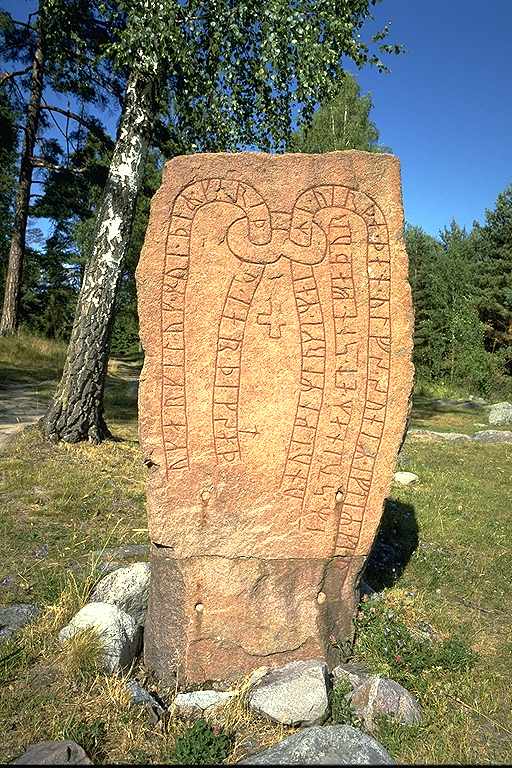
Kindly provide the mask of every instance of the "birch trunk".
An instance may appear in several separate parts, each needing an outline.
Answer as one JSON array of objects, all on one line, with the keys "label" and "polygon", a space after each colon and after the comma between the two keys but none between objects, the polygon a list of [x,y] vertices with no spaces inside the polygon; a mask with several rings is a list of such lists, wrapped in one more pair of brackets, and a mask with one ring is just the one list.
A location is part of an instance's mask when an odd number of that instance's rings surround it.
[{"label": "birch trunk", "polygon": [[116,294],[130,237],[137,196],[141,185],[156,106],[155,97],[156,81],[132,73],[127,86],[124,111],[104,193],[97,215],[91,256],[84,275],[63,374],[55,395],[42,422],[43,431],[48,438],[54,441],[78,442],[82,440],[98,443],[110,436],[104,417],[103,398]]},{"label": "birch trunk", "polygon": [[28,214],[33,167],[31,159],[33,155],[37,134],[43,85],[44,58],[42,36],[39,30],[37,37],[36,48],[32,65],[31,88],[31,95],[27,111],[27,117],[20,166],[18,186],[15,203],[15,210],[4,293],[2,315],[0,323],[0,335],[11,335],[15,333],[18,324],[19,306],[25,248]]}]

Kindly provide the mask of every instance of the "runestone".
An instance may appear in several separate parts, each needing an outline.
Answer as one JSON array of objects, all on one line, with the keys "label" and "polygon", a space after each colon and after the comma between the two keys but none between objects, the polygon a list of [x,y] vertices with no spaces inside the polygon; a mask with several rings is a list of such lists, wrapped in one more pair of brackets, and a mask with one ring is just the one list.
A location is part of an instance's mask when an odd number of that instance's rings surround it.
[{"label": "runestone", "polygon": [[192,682],[232,679],[263,665],[273,667],[295,659],[322,658],[333,664],[338,645],[350,637],[360,575],[376,534],[405,427],[412,382],[412,310],[405,249],[399,163],[392,155],[347,151],[321,155],[203,154],[177,157],[167,163],[162,184],[152,202],[150,221],[137,273],[140,325],[145,358],[139,393],[140,438],[148,473],[147,492],[153,582],[145,634],[145,662],[160,678]]}]

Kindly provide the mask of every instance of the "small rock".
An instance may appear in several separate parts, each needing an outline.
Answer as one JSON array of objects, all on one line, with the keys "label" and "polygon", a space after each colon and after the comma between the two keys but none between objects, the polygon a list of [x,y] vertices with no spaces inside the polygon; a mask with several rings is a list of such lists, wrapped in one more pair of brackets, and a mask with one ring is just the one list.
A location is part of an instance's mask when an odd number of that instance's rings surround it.
[{"label": "small rock", "polygon": [[350,684],[353,689],[359,686],[367,680],[371,675],[362,669],[354,664],[348,663],[346,664],[341,664],[335,667],[332,671],[333,685],[345,680],[350,683]]},{"label": "small rock", "polygon": [[49,552],[49,548],[48,544],[43,543],[43,544],[36,548],[32,553],[33,556],[38,559],[44,559],[48,556]]},{"label": "small rock", "polygon": [[128,566],[117,569],[100,580],[96,586],[91,596],[91,601],[107,603],[116,606],[133,617],[139,626],[143,626],[148,602],[150,578],[150,565],[146,562],[137,562]]},{"label": "small rock", "polygon": [[141,635],[141,629],[132,617],[116,606],[101,602],[92,602],[85,605],[59,633],[59,640],[63,642],[77,633],[88,628],[95,628],[104,646],[104,666],[108,673],[131,665],[139,650]]},{"label": "small rock", "polygon": [[501,402],[492,405],[489,410],[488,417],[488,422],[490,425],[497,426],[501,425],[512,424],[512,403],[508,402]]},{"label": "small rock", "polygon": [[473,440],[476,441],[486,443],[512,443],[512,431],[498,430],[486,430],[477,432],[473,436]]},{"label": "small rock", "polygon": [[359,592],[361,598],[365,597],[369,597],[375,593],[375,591],[365,579],[361,578],[359,582]]},{"label": "small rock", "polygon": [[281,742],[266,750],[243,760],[238,764],[255,765],[259,764],[274,765],[377,765],[383,764],[393,765],[394,763],[389,755],[380,744],[371,737],[350,726],[344,725],[309,727],[288,737]]},{"label": "small rock", "polygon": [[437,441],[458,442],[468,442],[472,439],[470,435],[464,433],[446,432],[442,432],[418,428],[410,428],[406,436],[416,439]]},{"label": "small rock", "polygon": [[351,703],[357,715],[362,718],[365,728],[371,731],[375,726],[375,717],[382,715],[393,717],[402,724],[409,725],[421,721],[421,710],[417,699],[402,686],[393,680],[376,676],[371,676],[353,691],[351,698]]},{"label": "small rock", "polygon": [[419,476],[414,473],[405,471],[399,471],[394,474],[394,481],[401,485],[407,486],[417,482],[419,480]]},{"label": "small rock", "polygon": [[8,574],[0,580],[0,587],[8,589],[16,585],[16,581],[15,577],[12,574]]},{"label": "small rock", "polygon": [[0,607],[0,641],[7,639],[17,631],[32,621],[37,617],[39,610],[37,606],[32,604],[15,604],[5,607]]},{"label": "small rock", "polygon": [[329,711],[328,692],[328,668],[324,662],[315,660],[291,662],[281,668],[269,671],[251,691],[248,701],[251,709],[275,721],[289,726],[312,725],[321,724],[327,719]]},{"label": "small rock", "polygon": [[185,693],[179,693],[176,697],[174,703],[174,708],[176,713],[184,717],[193,717],[203,715],[212,714],[214,710],[224,705],[235,696],[235,691],[199,690]]},{"label": "small rock", "polygon": [[37,743],[29,746],[24,754],[11,762],[11,764],[32,765],[44,765],[93,764],[87,755],[83,748],[74,741],[47,741]]},{"label": "small rock", "polygon": [[165,706],[152,694],[139,684],[139,682],[135,679],[131,679],[127,681],[126,685],[132,697],[133,704],[144,706],[152,717],[151,718],[154,723],[158,722],[165,712]]}]

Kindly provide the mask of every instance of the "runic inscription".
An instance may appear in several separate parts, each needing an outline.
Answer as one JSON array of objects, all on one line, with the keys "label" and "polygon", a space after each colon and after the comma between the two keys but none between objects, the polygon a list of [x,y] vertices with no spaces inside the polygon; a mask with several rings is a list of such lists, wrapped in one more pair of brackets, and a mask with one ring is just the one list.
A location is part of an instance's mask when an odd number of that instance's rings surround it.
[{"label": "runic inscription", "polygon": [[376,532],[404,429],[411,386],[411,305],[406,256],[401,237],[403,225],[398,162],[392,156],[343,151],[322,156],[208,155],[176,158],[167,165],[164,181],[153,202],[149,228],[137,274],[142,338],[146,355],[140,394],[141,443],[152,468],[149,480],[149,530],[153,543],[154,587],[150,603],[146,648],[147,663],[164,677],[171,668],[194,682],[249,671],[260,655],[265,663],[329,654],[328,637],[349,635],[357,580]]}]

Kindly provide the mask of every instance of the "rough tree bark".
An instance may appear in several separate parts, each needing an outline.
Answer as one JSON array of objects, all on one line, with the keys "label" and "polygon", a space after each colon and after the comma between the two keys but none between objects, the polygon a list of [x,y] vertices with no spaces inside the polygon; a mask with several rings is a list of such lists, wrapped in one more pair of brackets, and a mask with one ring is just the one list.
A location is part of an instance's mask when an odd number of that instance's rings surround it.
[{"label": "rough tree bark", "polygon": [[156,107],[156,92],[157,78],[152,79],[133,73],[128,82],[123,113],[118,136],[103,197],[97,213],[92,252],[84,275],[62,378],[41,425],[46,437],[54,441],[78,442],[84,440],[97,443],[110,436],[104,417],[103,398],[112,323],[117,289],[122,272],[122,266],[129,242],[137,197],[141,184]]},{"label": "rough tree bark", "polygon": [[3,309],[0,324],[0,335],[11,335],[15,333],[18,323],[18,313],[25,249],[26,233],[33,167],[31,159],[36,141],[43,87],[44,57],[43,45],[42,24],[39,19],[36,42],[36,47],[32,64],[31,89],[31,94],[28,106],[18,185],[15,203],[15,210],[4,293]]}]

